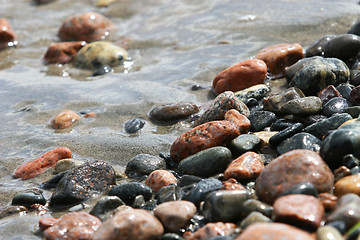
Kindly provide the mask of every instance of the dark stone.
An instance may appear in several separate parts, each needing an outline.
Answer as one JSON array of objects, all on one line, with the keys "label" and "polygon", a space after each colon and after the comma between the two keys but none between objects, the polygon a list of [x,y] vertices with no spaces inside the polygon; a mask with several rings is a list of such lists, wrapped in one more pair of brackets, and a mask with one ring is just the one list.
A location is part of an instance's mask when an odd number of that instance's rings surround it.
[{"label": "dark stone", "polygon": [[90,214],[91,214],[97,217],[102,221],[104,221],[111,216],[115,209],[120,206],[125,204],[119,197],[115,196],[105,196],[103,197],[97,201],[96,205],[94,206],[90,212]]},{"label": "dark stone", "polygon": [[282,118],[277,120],[272,124],[271,123],[270,130],[271,131],[281,131],[285,129],[294,125],[295,123],[294,121]]},{"label": "dark stone", "polygon": [[253,98],[250,98],[245,101],[244,102],[248,108],[256,107],[259,106],[259,103],[257,99]]},{"label": "dark stone", "polygon": [[305,183],[300,183],[295,185],[288,189],[282,192],[279,196],[279,197],[281,196],[293,194],[303,194],[310,195],[316,197],[318,197],[318,192],[316,188],[312,183],[308,182],[303,182]]},{"label": "dark stone", "polygon": [[125,123],[124,128],[125,126],[125,131],[128,133],[135,133],[137,132],[144,127],[145,123],[146,123],[145,120],[138,118],[134,118],[132,119],[131,119],[126,122]]},{"label": "dark stone", "polygon": [[204,179],[199,182],[192,191],[191,191],[186,195],[183,198],[183,200],[191,201],[192,202],[197,206],[199,206],[200,202],[204,200],[207,195],[212,192],[221,189],[223,184],[220,180],[212,178],[207,178],[209,179]]},{"label": "dark stone", "polygon": [[248,151],[251,151],[256,152],[261,146],[261,140],[258,136],[251,134],[242,134],[231,141],[229,147],[232,153],[233,157],[235,157],[239,156]]},{"label": "dark stone", "polygon": [[306,127],[315,123],[321,122],[322,121],[326,119],[327,119],[327,117],[323,115],[311,115],[304,119],[303,123],[305,126]]},{"label": "dark stone", "polygon": [[349,107],[344,110],[345,113],[349,113],[353,118],[358,118],[358,117],[360,114],[360,106],[351,106],[353,107]]},{"label": "dark stone", "polygon": [[152,195],[152,191],[149,187],[142,183],[138,182],[124,182],[120,184],[111,188],[111,189],[107,194],[110,196],[116,196],[120,198],[122,200],[128,205],[132,205],[136,197],[136,196],[141,195],[143,196],[145,201],[151,200],[150,199]]},{"label": "dark stone", "polygon": [[323,104],[323,105],[327,103],[330,99],[337,97],[342,97],[341,93],[332,85],[329,85],[317,93],[317,96],[322,100]]},{"label": "dark stone", "polygon": [[164,234],[163,236],[161,236],[159,240],[185,240],[185,239],[178,235],[174,233],[168,233]]},{"label": "dark stone", "polygon": [[48,190],[54,188],[56,188],[59,182],[62,178],[68,171],[64,171],[66,172],[61,172],[57,174],[49,180],[41,184],[39,187],[43,189]]},{"label": "dark stone", "polygon": [[156,107],[151,110],[149,114],[150,117],[153,121],[161,123],[167,122],[169,123],[173,123],[180,120],[185,119],[193,114],[198,112],[199,108],[195,105],[190,103],[172,103],[174,104],[169,104]]},{"label": "dark stone", "polygon": [[350,81],[350,85],[351,84],[355,86],[356,86],[360,85],[360,71],[356,71],[353,75],[353,77],[351,77]]},{"label": "dark stone", "polygon": [[354,87],[353,85],[347,83],[343,83],[339,85],[335,88],[339,91],[343,98],[348,99],[349,99],[350,95],[351,92]]},{"label": "dark stone", "polygon": [[106,65],[105,65],[103,66],[102,66],[95,71],[91,76],[94,77],[107,74],[111,72],[113,72],[113,70],[110,66]]},{"label": "dark stone", "polygon": [[358,238],[359,235],[360,237],[360,227],[357,228],[350,233],[347,237],[346,240],[357,240]]},{"label": "dark stone", "polygon": [[309,58],[315,56],[324,56],[324,44],[325,46],[328,42],[336,37],[335,35],[327,35],[317,40],[306,49],[306,57]]},{"label": "dark stone", "polygon": [[288,152],[295,149],[306,149],[311,150],[317,152],[319,152],[321,144],[320,140],[314,136],[308,133],[298,133],[293,136],[285,140],[277,146],[277,151],[280,155],[281,154]]},{"label": "dark stone", "polygon": [[360,36],[360,21],[359,21],[355,23],[350,29],[347,33],[350,34],[354,34]]},{"label": "dark stone", "polygon": [[330,117],[334,114],[337,113],[343,113],[345,109],[349,107],[350,103],[344,98],[340,97],[335,97],[331,99],[323,106],[322,111],[322,112],[325,116]]},{"label": "dark stone", "polygon": [[105,191],[112,185],[116,184],[115,179],[115,172],[113,168],[107,163],[102,161],[96,161],[92,162],[87,162],[80,166],[68,171],[60,180],[56,189],[50,199],[50,205],[54,206],[55,205],[70,205],[79,203],[84,201],[90,198],[94,194],[99,194]]},{"label": "dark stone", "polygon": [[172,201],[174,201],[182,199],[183,195],[185,194],[184,192],[179,186],[171,184],[172,185],[162,187],[156,194],[156,197],[158,204],[165,202]]},{"label": "dark stone", "polygon": [[295,123],[295,124],[279,132],[271,137],[270,136],[269,143],[274,146],[278,144],[288,138],[296,134],[297,133],[301,132],[304,127],[305,126],[301,123]]},{"label": "dark stone", "polygon": [[352,89],[351,94],[350,92],[349,100],[351,104],[355,105],[359,105],[360,103],[360,85]]},{"label": "dark stone", "polygon": [[355,155],[352,154],[348,154],[344,156],[342,160],[342,165],[343,165],[348,168],[350,169],[354,167],[359,166],[359,159],[353,156]]},{"label": "dark stone", "polygon": [[177,185],[180,187],[182,187],[187,186],[192,184],[196,184],[202,180],[202,178],[197,176],[189,175],[183,175],[179,180]]},{"label": "dark stone", "polygon": [[338,220],[336,221],[332,221],[325,224],[333,227],[339,231],[342,235],[346,233],[346,226],[345,222]]},{"label": "dark stone", "polygon": [[34,204],[39,204],[44,205],[46,204],[46,200],[42,194],[42,190],[36,189],[30,189],[23,192],[18,193],[13,197],[11,205],[20,205],[29,208]]},{"label": "dark stone", "polygon": [[263,130],[265,127],[269,127],[270,125],[276,121],[276,117],[275,113],[268,111],[257,111],[252,113],[251,113],[248,118],[250,120],[251,124],[250,130],[256,132]]},{"label": "dark stone", "polygon": [[152,172],[156,170],[166,169],[166,163],[164,159],[160,157],[148,154],[139,154],[134,157],[130,159],[126,166],[125,173],[128,177],[133,178],[139,178],[145,175],[149,175]]},{"label": "dark stone", "polygon": [[202,90],[200,89],[204,89],[208,88],[199,84],[196,84],[192,86],[191,89],[193,91]]},{"label": "dark stone", "polygon": [[250,200],[246,200],[243,205],[243,211],[242,216],[244,217],[248,215],[252,212],[258,212],[268,217],[270,217],[272,216],[273,208],[272,206],[255,199],[248,199]]}]

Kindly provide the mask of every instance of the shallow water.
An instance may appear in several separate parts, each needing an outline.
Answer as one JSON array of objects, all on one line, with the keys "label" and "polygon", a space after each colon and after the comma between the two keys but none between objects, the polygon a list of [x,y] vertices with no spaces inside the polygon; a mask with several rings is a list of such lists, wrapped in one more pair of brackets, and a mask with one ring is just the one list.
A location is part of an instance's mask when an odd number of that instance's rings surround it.
[{"label": "shallow water", "polygon": [[[0,206],[8,205],[15,193],[26,188],[35,187],[52,176],[51,171],[31,180],[22,181],[11,178],[11,174],[18,165],[34,158],[51,149],[61,146],[69,147],[76,159],[96,159],[108,161],[118,170],[123,170],[128,160],[139,153],[157,154],[168,151],[172,142],[187,127],[184,123],[173,126],[158,126],[150,122],[147,115],[152,107],[167,103],[190,102],[200,105],[214,97],[209,90],[212,80],[217,73],[237,62],[252,57],[263,47],[284,42],[297,42],[305,46],[324,35],[345,33],[357,21],[360,8],[357,0],[302,0],[267,0],[238,1],[214,0],[202,1],[118,0],[106,8],[95,8],[95,0],[58,0],[49,4],[38,6],[29,0],[0,0],[0,16],[8,20],[17,34],[19,43],[18,48],[5,50],[0,52]],[[97,11],[110,18],[116,27],[109,40],[119,44],[127,43],[129,54],[133,60],[131,66],[114,68],[114,73],[90,79],[91,71],[77,70],[70,65],[42,65],[42,58],[48,46],[53,42],[58,41],[57,32],[64,19],[78,12]],[[39,216],[28,216],[21,218],[7,218],[0,221],[1,239],[40,239],[35,233]],[[64,108],[79,112],[97,112],[96,118],[84,119],[69,130],[55,131],[49,127],[49,120]],[[147,122],[140,133],[129,135],[123,129],[124,122],[135,117],[145,118]],[[199,84],[208,88],[197,91],[190,90],[193,84]],[[21,230],[19,234],[14,234],[15,225]]]}]

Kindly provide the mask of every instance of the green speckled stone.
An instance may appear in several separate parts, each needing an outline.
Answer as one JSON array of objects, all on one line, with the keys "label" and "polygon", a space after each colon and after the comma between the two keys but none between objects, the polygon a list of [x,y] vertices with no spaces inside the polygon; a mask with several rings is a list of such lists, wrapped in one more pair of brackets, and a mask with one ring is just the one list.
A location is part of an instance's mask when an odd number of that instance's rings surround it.
[{"label": "green speckled stone", "polygon": [[90,69],[98,69],[104,65],[115,66],[119,65],[122,61],[128,57],[126,50],[111,43],[102,41],[99,41],[88,44],[79,51],[75,57],[74,64],[76,67]]},{"label": "green speckled stone", "polygon": [[312,115],[316,114],[320,112],[322,108],[322,102],[320,98],[314,96],[310,96],[308,97],[293,99],[289,101],[282,105],[281,109],[280,107],[280,112],[285,115],[298,115],[305,116]]}]

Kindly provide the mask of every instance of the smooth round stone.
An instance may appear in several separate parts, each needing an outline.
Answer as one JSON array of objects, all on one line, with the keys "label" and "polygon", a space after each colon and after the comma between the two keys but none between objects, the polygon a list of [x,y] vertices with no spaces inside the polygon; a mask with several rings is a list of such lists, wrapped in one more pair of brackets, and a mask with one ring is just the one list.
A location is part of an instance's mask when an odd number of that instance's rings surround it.
[{"label": "smooth round stone", "polygon": [[318,192],[316,188],[313,184],[308,182],[303,182],[305,183],[301,183],[297,184],[290,188],[286,190],[279,195],[282,196],[293,194],[301,194],[310,195],[316,197],[318,197]]},{"label": "smooth round stone", "polygon": [[327,35],[317,40],[306,49],[306,58],[304,59],[309,59],[310,57],[317,56],[323,56],[324,54],[324,44],[325,46],[328,42],[336,37],[335,35]]},{"label": "smooth round stone", "polygon": [[297,133],[301,132],[304,127],[305,126],[301,123],[295,123],[295,124],[279,132],[273,136],[269,139],[269,143],[272,145],[276,145],[294,135]]},{"label": "smooth round stone", "polygon": [[273,208],[272,206],[255,199],[248,199],[250,200],[246,200],[243,205],[243,211],[242,216],[244,216],[244,217],[248,215],[252,212],[258,212],[270,218],[271,218],[272,214]]},{"label": "smooth round stone", "polygon": [[261,141],[259,137],[255,135],[251,134],[242,134],[231,141],[229,147],[230,148],[233,155],[235,156],[239,156],[244,153],[250,151],[255,151],[259,149],[261,145]]},{"label": "smooth round stone", "polygon": [[180,187],[182,187],[190,185],[195,184],[195,185],[202,180],[203,180],[202,178],[192,175],[187,175],[185,174],[184,176],[183,174],[179,180],[177,185]]},{"label": "smooth round stone", "polygon": [[335,228],[331,226],[326,225],[319,228],[318,229],[316,233],[317,240],[343,240],[343,238],[339,231]]},{"label": "smooth round stone", "polygon": [[136,196],[141,195],[144,197],[145,201],[151,200],[150,199],[152,195],[152,191],[149,187],[142,183],[138,182],[124,182],[112,187],[108,193],[106,193],[110,196],[116,196],[118,197],[128,205],[131,205],[134,201]]},{"label": "smooth round stone", "polygon": [[233,222],[241,220],[243,205],[245,201],[251,198],[251,193],[247,190],[221,190],[210,193],[206,198],[203,207],[203,214],[205,218],[210,221]]},{"label": "smooth round stone", "polygon": [[285,140],[278,145],[276,149],[279,154],[283,154],[292,150],[299,149],[306,149],[318,152],[320,151],[321,144],[321,140],[320,140],[314,136],[308,133],[305,133],[301,132],[303,133],[298,133],[291,137]]},{"label": "smooth round stone", "polygon": [[62,159],[57,162],[55,166],[55,173],[57,173],[64,172],[79,166],[85,163],[83,161],[75,160],[71,158],[66,158],[68,159]]},{"label": "smooth round stone", "polygon": [[213,88],[216,94],[219,94],[223,92],[228,91],[236,92],[258,84],[263,84],[266,78],[267,74],[267,67],[264,61],[257,59],[250,59],[238,63],[226,69],[220,73],[214,78],[213,83]]},{"label": "smooth round stone", "polygon": [[103,75],[113,72],[113,70],[110,66],[106,65],[105,65],[103,66],[102,66],[99,68],[94,72],[93,73],[91,76],[92,77],[100,76]]},{"label": "smooth round stone", "polygon": [[150,187],[154,192],[158,191],[163,187],[167,186],[171,184],[176,184],[177,180],[177,179],[170,171],[164,170],[156,170],[150,173],[150,174],[145,181],[145,184]]},{"label": "smooth round stone", "polygon": [[81,118],[78,114],[71,110],[64,110],[57,114],[51,121],[51,126],[55,129],[62,129],[70,127],[70,126]]},{"label": "smooth round stone", "polygon": [[184,195],[184,193],[180,187],[176,185],[171,185],[163,187],[156,193],[156,197],[158,204],[170,201],[175,201],[181,199]]},{"label": "smooth round stone", "polygon": [[350,103],[344,98],[340,97],[335,97],[330,100],[323,106],[322,113],[326,116],[331,117],[333,114],[340,113],[344,112],[345,109],[349,107]]},{"label": "smooth round stone", "polygon": [[42,194],[42,190],[36,189],[31,189],[15,194],[15,195],[12,200],[12,205],[17,205],[24,206],[28,208],[29,208],[34,204],[39,204],[44,205],[46,204],[46,200]]},{"label": "smooth round stone", "polygon": [[282,105],[279,112],[285,115],[296,115],[305,116],[317,114],[321,110],[322,106],[322,102],[320,98],[315,96],[312,96],[308,97],[301,98],[295,99],[293,99],[289,101]]},{"label": "smooth round stone", "polygon": [[359,36],[360,34],[360,21],[357,21],[350,29],[347,33],[350,34],[354,34]]},{"label": "smooth round stone", "polygon": [[350,72],[348,68],[344,62],[336,58],[315,58],[310,61],[304,63],[303,67],[295,73],[294,77],[290,80],[290,86],[298,87],[300,89],[307,95],[316,95],[317,92],[324,88],[328,85],[332,85],[336,86],[349,80],[350,76]]},{"label": "smooth round stone", "polygon": [[346,61],[350,59],[351,58],[356,57],[360,50],[360,37],[356,35],[352,34],[342,34],[344,35],[339,35],[330,40],[324,44],[323,49],[324,54],[323,56],[327,58],[332,57],[340,59],[344,61]]},{"label": "smooth round stone", "polygon": [[150,111],[149,115],[152,120],[156,122],[170,122],[172,123],[178,121],[182,119],[185,119],[193,114],[198,112],[199,108],[195,105],[190,103],[172,103],[174,104],[169,104],[155,107]]},{"label": "smooth round stone", "polygon": [[313,184],[320,193],[325,192],[331,192],[333,186],[334,178],[330,169],[316,152],[308,150],[304,150],[296,149],[281,155],[269,163],[260,174],[256,181],[256,193],[259,199],[267,203],[273,203],[280,194],[297,184],[304,182],[309,182]]},{"label": "smooth round stone", "polygon": [[185,196],[184,196],[183,200],[187,200],[192,202],[197,206],[199,205],[201,201],[203,201],[208,194],[214,191],[220,190],[221,189],[223,185],[221,181],[217,179],[213,178],[207,178],[209,179],[204,179],[197,183],[195,187],[190,193]]},{"label": "smooth round stone", "polygon": [[244,232],[243,232],[237,237],[233,240],[270,240],[268,239],[275,240],[280,240],[284,239],[289,240],[314,240],[313,236],[312,236],[307,232],[300,229],[287,224],[279,223],[275,223],[269,222],[271,223],[257,223],[253,224],[246,228]]},{"label": "smooth round stone", "polygon": [[360,103],[360,85],[359,85],[352,89],[352,90],[349,97],[349,102],[354,105],[359,105]]},{"label": "smooth round stone", "polygon": [[339,220],[337,221],[328,222],[327,221],[326,226],[330,226],[334,228],[341,234],[345,234],[346,230],[346,225],[344,221]]},{"label": "smooth round stone", "polygon": [[305,97],[304,93],[298,88],[291,87],[282,92],[279,93],[271,96],[265,99],[263,104],[264,106],[264,110],[267,110],[273,112],[279,112],[280,108],[287,102],[293,99],[296,99]]},{"label": "smooth round stone", "polygon": [[349,99],[350,95],[351,92],[354,87],[353,85],[347,83],[343,83],[341,84],[336,87],[337,89],[340,93],[345,99]]},{"label": "smooth round stone", "polygon": [[245,229],[252,224],[262,222],[271,222],[271,219],[268,217],[259,212],[253,211],[255,212],[252,212],[246,217],[241,221],[239,225],[241,229]]},{"label": "smooth round stone", "polygon": [[126,50],[109,42],[102,41],[99,41],[88,44],[82,48],[80,50],[76,55],[74,60],[74,64],[76,67],[90,69],[97,69],[105,65],[111,66],[112,67],[120,65],[121,62],[128,57]]},{"label": "smooth round stone", "polygon": [[183,238],[180,236],[174,233],[168,233],[164,234],[163,236],[161,236],[159,240],[185,240],[185,238]]},{"label": "smooth round stone", "polygon": [[125,122],[124,127],[126,132],[129,133],[135,133],[139,131],[139,130],[143,128],[146,122],[144,119],[137,118],[133,118]]},{"label": "smooth round stone", "polygon": [[251,113],[248,118],[249,119],[251,123],[250,130],[256,132],[263,130],[265,127],[269,127],[271,124],[275,122],[277,118],[275,114],[275,113],[268,111],[256,111],[258,112]]},{"label": "smooth round stone", "polygon": [[342,124],[347,121],[352,119],[351,115],[350,115],[346,113],[339,113],[341,114],[336,114],[327,119],[324,120],[313,124],[308,126],[303,131],[311,134],[320,139],[321,139],[326,135],[327,135],[330,130],[334,130],[336,129]]},{"label": "smooth round stone", "polygon": [[339,180],[335,183],[334,194],[335,195],[338,197],[342,196],[349,193],[353,193],[359,195],[360,195],[360,174],[354,174],[356,175],[352,175],[344,177]]},{"label": "smooth round stone", "polygon": [[341,93],[333,85],[329,85],[317,93],[317,95],[322,101],[323,106],[326,103],[331,99],[335,97],[342,97]]},{"label": "smooth round stone", "polygon": [[232,160],[232,156],[231,152],[228,148],[224,147],[214,147],[199,152],[188,157],[184,159],[180,162],[178,166],[179,170],[186,174],[188,174],[203,177],[208,177],[224,171],[228,165]]},{"label": "smooth round stone", "polygon": [[358,117],[360,114],[360,106],[353,106],[346,108],[344,111],[344,112],[349,114],[354,118],[358,118]]},{"label": "smooth round stone", "polygon": [[360,197],[355,194],[350,193],[350,194],[343,195],[338,201],[335,210],[333,210],[327,218],[327,222],[339,221],[343,221],[346,225],[346,229],[350,229],[353,226],[360,221],[360,210],[359,206],[360,202]]},{"label": "smooth round stone", "polygon": [[197,210],[196,206],[192,202],[180,200],[176,201],[167,202],[160,204],[156,207],[154,211],[154,215],[159,219],[167,230],[171,232],[175,232],[182,228],[185,228],[189,224],[191,219],[195,214]]},{"label": "smooth round stone", "polygon": [[271,90],[269,87],[264,84],[258,84],[240,91],[235,92],[235,96],[241,100],[241,101],[246,102],[250,99],[253,98],[257,100],[260,100],[269,95],[269,94]]},{"label": "smooth round stone", "polygon": [[164,229],[160,221],[155,217],[148,211],[140,209],[129,209],[127,210],[119,211],[112,217],[106,220],[98,229],[94,234],[92,240],[119,240],[152,239],[158,239],[164,234]]},{"label": "smooth round stone", "polygon": [[104,196],[98,200],[96,204],[92,209],[90,212],[91,215],[98,217],[101,221],[105,221],[107,218],[111,217],[115,209],[120,206],[125,204],[119,197],[115,196]]},{"label": "smooth round stone", "polygon": [[144,175],[148,175],[152,172],[156,170],[162,169],[166,169],[166,162],[163,158],[156,156],[148,154],[139,154],[134,157],[130,159],[126,166],[125,173],[128,177],[132,178],[136,178],[140,177]]},{"label": "smooth round stone", "polygon": [[336,130],[330,133],[324,140],[320,149],[320,153],[325,162],[331,167],[329,168],[335,169],[341,166],[343,157],[349,154],[353,154],[354,157],[358,158],[360,157],[359,144],[360,144],[358,140],[360,136],[360,120],[353,121],[355,122],[347,124]]},{"label": "smooth round stone", "polygon": [[277,120],[270,126],[270,131],[281,131],[285,129],[294,125],[295,123],[294,121],[282,118],[281,118]]}]

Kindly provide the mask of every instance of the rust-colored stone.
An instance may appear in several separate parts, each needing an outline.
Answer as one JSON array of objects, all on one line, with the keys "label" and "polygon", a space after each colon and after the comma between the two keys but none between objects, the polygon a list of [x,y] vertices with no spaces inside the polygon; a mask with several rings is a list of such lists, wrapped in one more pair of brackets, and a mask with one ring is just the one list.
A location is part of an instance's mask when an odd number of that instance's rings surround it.
[{"label": "rust-colored stone", "polygon": [[325,104],[331,99],[337,97],[342,97],[341,93],[336,89],[334,85],[329,85],[317,93],[317,95],[322,101],[323,106]]},{"label": "rust-colored stone", "polygon": [[72,154],[70,149],[65,147],[61,147],[54,149],[47,152],[43,154],[43,155],[36,159],[28,162],[26,162],[19,166],[15,171],[13,175],[13,177],[17,178],[26,179],[32,178],[44,172],[48,169],[54,167],[58,161],[62,159],[71,158]]},{"label": "rust-colored stone", "polygon": [[54,43],[50,45],[45,54],[43,58],[45,64],[49,64],[54,63],[64,64],[69,62],[73,60],[73,59],[77,53],[86,43],[85,41],[78,41],[74,42],[66,42]]},{"label": "rust-colored stone", "polygon": [[236,92],[258,84],[262,84],[266,78],[267,74],[267,67],[264,61],[257,59],[250,59],[241,62],[233,66],[226,69],[220,73],[214,78],[213,83],[213,88],[215,93],[219,94],[225,91],[231,91]]},{"label": "rust-colored stone", "polygon": [[150,173],[150,174],[145,181],[145,184],[150,187],[153,191],[159,191],[162,187],[167,186],[171,184],[176,184],[177,180],[177,178],[170,172],[166,170],[156,170]]},{"label": "rust-colored stone", "polygon": [[16,45],[16,37],[15,33],[12,28],[9,22],[4,18],[0,18],[0,50],[1,50],[13,45],[13,46]]},{"label": "rust-colored stone", "polygon": [[334,191],[334,195],[335,195],[338,197],[340,197],[346,194],[351,193],[358,194],[356,195],[360,196],[360,174],[354,174],[356,175],[352,175],[344,177],[339,180],[335,183]]},{"label": "rust-colored stone", "polygon": [[268,68],[270,73],[276,75],[285,73],[285,68],[292,65],[304,57],[303,49],[299,43],[291,44],[283,43],[267,47],[261,50],[257,53],[256,58],[263,60],[266,64]]},{"label": "rust-colored stone", "polygon": [[227,168],[224,173],[224,177],[225,179],[234,178],[239,181],[244,180],[248,180],[253,179],[259,176],[260,173],[264,168],[265,167],[261,159],[260,155],[254,152],[249,151],[243,154],[231,162]]},{"label": "rust-colored stone", "polygon": [[236,227],[237,226],[233,223],[229,223],[218,222],[214,223],[208,223],[204,226],[199,229],[192,234],[190,233],[185,233],[185,236],[187,240],[206,240],[212,237],[219,236],[219,235],[224,236],[231,234],[231,233]]},{"label": "rust-colored stone", "polygon": [[82,41],[91,42],[101,40],[105,40],[109,35],[113,27],[112,23],[109,19],[102,15],[98,13],[94,12],[90,12],[86,13],[82,13],[65,19],[62,25],[59,30],[58,35],[63,41]]},{"label": "rust-colored stone", "polygon": [[249,132],[251,123],[249,119],[244,115],[240,113],[236,110],[235,109],[231,109],[225,113],[224,120],[226,120],[234,123],[239,129],[241,133],[247,133]]},{"label": "rust-colored stone", "polygon": [[55,225],[59,220],[55,218],[51,217],[42,217],[39,221],[39,227],[41,231],[45,231],[46,229]]},{"label": "rust-colored stone", "polygon": [[58,129],[63,129],[71,126],[72,124],[80,119],[80,116],[71,110],[64,110],[56,115],[51,121],[51,124],[53,128]]},{"label": "rust-colored stone", "polygon": [[223,185],[221,189],[222,190],[242,190],[246,189],[243,185],[238,182],[237,181],[236,179],[232,178],[228,179],[226,181],[222,181]]},{"label": "rust-colored stone", "polygon": [[331,211],[335,209],[337,202],[337,197],[335,195],[328,193],[320,193],[318,196],[318,197],[325,209],[325,211]]}]

